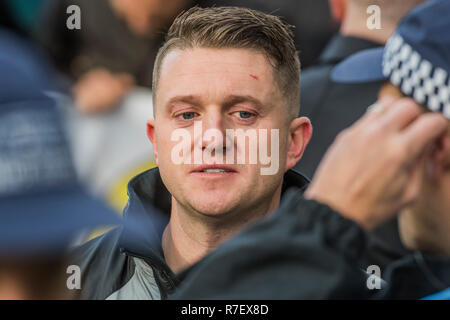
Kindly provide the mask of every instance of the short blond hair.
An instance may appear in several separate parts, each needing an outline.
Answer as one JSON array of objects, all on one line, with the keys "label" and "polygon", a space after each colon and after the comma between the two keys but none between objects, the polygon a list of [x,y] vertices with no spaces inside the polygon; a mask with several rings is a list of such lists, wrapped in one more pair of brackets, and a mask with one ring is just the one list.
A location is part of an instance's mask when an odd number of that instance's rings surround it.
[{"label": "short blond hair", "polygon": [[164,58],[170,50],[176,49],[199,48],[239,48],[256,50],[266,56],[274,69],[274,79],[287,102],[290,113],[294,116],[298,115],[300,100],[300,63],[293,39],[292,27],[278,17],[250,9],[237,7],[215,7],[207,8],[193,7],[179,15],[174,21],[167,34],[165,44],[160,48],[155,61],[153,76],[153,82],[154,102],[159,80],[161,67]]}]

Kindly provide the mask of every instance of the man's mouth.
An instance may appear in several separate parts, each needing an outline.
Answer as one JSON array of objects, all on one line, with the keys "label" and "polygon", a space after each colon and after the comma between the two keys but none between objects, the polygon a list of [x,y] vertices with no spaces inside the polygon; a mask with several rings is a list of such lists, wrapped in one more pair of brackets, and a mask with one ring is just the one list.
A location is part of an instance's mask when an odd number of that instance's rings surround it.
[{"label": "man's mouth", "polygon": [[215,165],[207,165],[203,166],[200,166],[196,168],[191,172],[194,173],[205,173],[214,174],[218,174],[237,173],[235,172],[237,171],[232,168],[227,166]]},{"label": "man's mouth", "polygon": [[213,173],[225,173],[230,171],[223,169],[205,169],[200,172]]}]

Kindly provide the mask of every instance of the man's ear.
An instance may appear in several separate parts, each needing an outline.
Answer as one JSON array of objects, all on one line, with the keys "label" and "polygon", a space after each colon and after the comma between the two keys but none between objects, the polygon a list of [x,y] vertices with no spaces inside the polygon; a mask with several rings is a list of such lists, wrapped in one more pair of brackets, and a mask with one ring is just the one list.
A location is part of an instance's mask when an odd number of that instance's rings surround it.
[{"label": "man's ear", "polygon": [[147,135],[149,139],[153,145],[153,151],[155,159],[156,164],[158,164],[158,157],[157,144],[155,132],[154,119],[150,119],[147,123]]},{"label": "man's ear", "polygon": [[347,0],[329,0],[329,2],[331,13],[333,17],[337,22],[341,23],[345,17],[346,12],[347,8]]},{"label": "man's ear", "polygon": [[305,117],[301,117],[293,120],[291,123],[288,144],[289,142],[286,163],[286,170],[292,169],[297,163],[301,158],[311,138],[312,134],[312,127],[311,123],[309,119]]}]

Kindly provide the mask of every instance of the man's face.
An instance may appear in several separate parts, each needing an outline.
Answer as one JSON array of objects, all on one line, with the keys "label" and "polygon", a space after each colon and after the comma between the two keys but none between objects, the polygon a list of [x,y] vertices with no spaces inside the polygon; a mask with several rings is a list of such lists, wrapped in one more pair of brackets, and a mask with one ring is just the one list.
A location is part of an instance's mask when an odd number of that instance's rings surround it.
[{"label": "man's face", "polygon": [[[215,49],[195,48],[183,50],[172,50],[163,60],[156,96],[155,115],[154,124],[149,120],[149,135],[153,143],[162,179],[172,195],[180,205],[189,211],[209,216],[216,216],[250,211],[259,207],[272,207],[280,193],[282,179],[287,163],[289,167],[294,166],[286,159],[289,142],[289,124],[286,103],[273,79],[272,68],[266,57],[254,51],[242,49]],[[270,166],[260,164],[260,146],[249,150],[249,139],[246,139],[246,149],[235,139],[228,139],[226,129],[234,129],[252,130],[258,134],[260,129],[267,129],[267,155],[270,155],[272,147],[276,147],[280,154],[275,160],[272,153],[272,163],[278,161],[277,170],[268,175],[261,174],[261,168]],[[189,134],[192,140],[187,143],[192,163],[175,164],[173,152],[181,142],[171,136],[181,129]],[[222,149],[215,138],[206,142],[193,127],[201,128],[203,134],[212,129],[223,134]],[[202,164],[194,164],[194,157],[198,150],[203,157]],[[237,163],[238,152],[245,152],[245,163]],[[258,158],[256,164],[250,164],[249,158],[251,153]],[[271,140],[272,130],[278,130],[279,139]],[[234,159],[230,165],[226,158],[233,149]],[[223,159],[223,164],[217,163],[219,158]],[[205,161],[208,154],[210,160]]]}]

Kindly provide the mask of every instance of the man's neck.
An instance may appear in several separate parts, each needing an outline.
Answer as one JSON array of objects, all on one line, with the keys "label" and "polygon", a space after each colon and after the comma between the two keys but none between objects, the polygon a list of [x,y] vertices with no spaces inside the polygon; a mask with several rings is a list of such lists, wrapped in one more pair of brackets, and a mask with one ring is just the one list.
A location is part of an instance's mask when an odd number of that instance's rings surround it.
[{"label": "man's neck", "polygon": [[241,219],[230,219],[226,216],[220,217],[208,217],[195,213],[186,212],[177,202],[172,196],[172,208],[171,217],[169,223],[164,231],[162,239],[162,247],[166,261],[168,265],[174,273],[178,273],[197,262],[210,252],[241,230],[247,225],[275,211],[279,204],[281,193],[281,186],[271,203],[264,207],[256,208],[250,215],[248,211],[240,215]]}]

